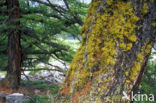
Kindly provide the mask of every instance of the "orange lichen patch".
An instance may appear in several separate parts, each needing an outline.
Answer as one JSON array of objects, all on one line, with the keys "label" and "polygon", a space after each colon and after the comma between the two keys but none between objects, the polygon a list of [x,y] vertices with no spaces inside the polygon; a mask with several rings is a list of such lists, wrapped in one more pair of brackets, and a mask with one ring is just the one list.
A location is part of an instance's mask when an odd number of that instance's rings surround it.
[{"label": "orange lichen patch", "polygon": [[[70,75],[69,75],[65,78],[64,83],[63,85],[65,85],[70,84],[71,80],[70,82]],[[64,86],[62,86],[62,88],[66,87]]]},{"label": "orange lichen patch", "polygon": [[11,88],[6,88],[1,85],[0,86],[0,91],[4,94],[19,93],[23,93],[22,90],[18,89],[19,90],[14,90]]},{"label": "orange lichen patch", "polygon": [[4,94],[12,93],[13,91],[13,89],[11,88],[6,88],[1,85],[0,86],[0,91]]},{"label": "orange lichen patch", "polygon": [[68,95],[70,90],[70,88],[68,87],[63,88],[60,92],[60,93],[64,95]]},{"label": "orange lichen patch", "polygon": [[77,94],[76,92],[73,98],[73,103],[78,103],[78,99],[81,94],[79,93],[81,92],[77,92]]},{"label": "orange lichen patch", "polygon": [[93,76],[94,78],[99,75],[99,71],[97,71],[93,73]]},{"label": "orange lichen patch", "polygon": [[86,96],[89,91],[90,91],[91,87],[90,88],[91,82],[90,80],[84,87],[81,91],[78,91],[74,94],[73,99],[73,103],[78,103],[78,98],[82,95]]},{"label": "orange lichen patch", "polygon": [[102,41],[104,40],[103,37],[104,36],[100,36],[96,38],[99,40]]},{"label": "orange lichen patch", "polygon": [[100,52],[97,54],[96,53],[96,57],[99,61],[100,60],[102,55],[102,51]]}]

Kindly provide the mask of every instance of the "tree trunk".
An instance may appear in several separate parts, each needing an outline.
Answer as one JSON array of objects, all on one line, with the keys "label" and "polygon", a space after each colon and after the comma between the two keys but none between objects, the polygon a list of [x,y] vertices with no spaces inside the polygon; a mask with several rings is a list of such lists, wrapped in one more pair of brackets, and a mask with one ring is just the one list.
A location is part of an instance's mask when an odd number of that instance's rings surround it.
[{"label": "tree trunk", "polygon": [[[82,28],[82,44],[80,48],[74,58],[70,67],[68,71],[62,88],[56,97],[53,103],[114,103],[112,102],[118,103],[131,102],[128,99],[133,90],[134,94],[138,86],[141,81],[143,74],[145,70],[146,63],[150,54],[156,34],[154,24],[154,17],[156,13],[156,0],[93,0],[86,19],[84,24]],[[124,98],[127,93],[127,99]]]},{"label": "tree trunk", "polygon": [[21,68],[20,69],[21,65],[21,54],[20,37],[21,34],[20,29],[20,22],[19,20],[20,16],[19,1],[17,0],[7,0],[7,4],[9,20],[9,24],[10,30],[8,30],[8,61],[7,76],[2,81],[2,85],[5,87],[9,88],[18,89],[19,83],[20,85]]}]

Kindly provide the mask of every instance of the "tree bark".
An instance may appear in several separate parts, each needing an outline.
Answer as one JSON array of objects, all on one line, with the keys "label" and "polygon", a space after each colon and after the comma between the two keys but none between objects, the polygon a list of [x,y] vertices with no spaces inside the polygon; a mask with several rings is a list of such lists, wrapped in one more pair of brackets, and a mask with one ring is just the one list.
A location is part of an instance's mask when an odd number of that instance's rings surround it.
[{"label": "tree bark", "polygon": [[8,30],[8,65],[7,74],[5,78],[6,79],[3,79],[1,84],[5,87],[9,88],[18,89],[20,83],[21,69],[21,54],[20,37],[21,33],[20,28],[20,20],[19,22],[20,16],[19,1],[17,0],[7,0],[7,5],[9,20],[9,29],[11,30]]},{"label": "tree bark", "polygon": [[[53,103],[111,103],[113,102],[118,103],[131,102],[134,100],[127,100],[130,99],[131,93],[136,91],[139,84],[140,83],[145,70],[146,63],[150,54],[156,34],[155,28],[153,24],[156,12],[156,0],[93,0],[86,19],[81,31],[82,35],[82,42],[80,48],[76,54],[68,71],[63,85],[60,91],[56,97]],[[127,99],[124,98],[125,94],[127,94]]]}]

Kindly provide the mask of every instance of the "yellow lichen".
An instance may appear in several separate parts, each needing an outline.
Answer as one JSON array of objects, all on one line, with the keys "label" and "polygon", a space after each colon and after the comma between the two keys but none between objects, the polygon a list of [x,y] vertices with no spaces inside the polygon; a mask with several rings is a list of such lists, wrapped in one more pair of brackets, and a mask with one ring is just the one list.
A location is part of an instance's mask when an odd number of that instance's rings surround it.
[{"label": "yellow lichen", "polygon": [[126,44],[122,43],[120,45],[121,48],[126,49]]},{"label": "yellow lichen", "polygon": [[86,34],[82,34],[82,38],[85,39],[86,38]]},{"label": "yellow lichen", "polygon": [[[106,4],[106,8],[105,8],[100,11],[96,8],[100,7],[102,0],[94,0],[91,7],[89,8],[89,12],[86,19],[85,18],[85,23],[82,28],[81,30],[82,38],[82,44],[80,48],[76,54],[68,71],[67,75],[68,79],[67,77],[64,83],[70,85],[70,88],[74,88],[78,91],[83,88],[87,81],[91,79],[94,74],[97,76],[101,73],[105,71],[109,72],[112,74],[111,70],[106,68],[113,68],[115,64],[117,57],[117,47],[120,47],[123,51],[127,51],[132,49],[133,45],[132,45],[137,39],[137,35],[136,37],[135,32],[136,24],[139,19],[135,14],[131,5],[130,2],[119,1],[117,2],[113,0],[107,0]],[[99,86],[101,92],[102,91],[106,91],[108,87],[109,86]],[[112,80],[109,77],[102,81],[106,83]],[[137,62],[133,68],[137,68],[138,71],[139,66]],[[134,73],[128,75],[133,75],[135,74],[134,70],[135,69],[131,69]],[[94,68],[96,70],[91,70]]]},{"label": "yellow lichen", "polygon": [[96,98],[96,103],[102,103],[100,98]]},{"label": "yellow lichen", "polygon": [[137,55],[137,60],[138,62],[142,62],[144,59],[143,55],[140,53],[138,54]]},{"label": "yellow lichen", "polygon": [[[87,67],[85,68],[80,72],[77,74],[77,78],[78,78],[80,79],[76,81],[75,84],[77,87],[81,87],[84,85],[85,85],[85,84],[88,80],[90,76],[90,72],[88,68]],[[80,88],[78,88],[78,89],[79,89]]]},{"label": "yellow lichen", "polygon": [[141,65],[144,59],[144,56],[149,54],[151,50],[152,46],[150,43],[149,39],[147,38],[141,48],[141,52],[136,55],[136,62],[135,60],[131,69],[129,78],[133,81],[134,80],[135,80],[141,68]]},{"label": "yellow lichen", "polygon": [[113,1],[114,0],[107,0],[107,5],[112,5]]},{"label": "yellow lichen", "polygon": [[141,11],[142,14],[147,14],[148,12],[148,8],[149,8],[147,3],[144,3],[143,7]]},{"label": "yellow lichen", "polygon": [[[92,5],[89,12],[90,12],[87,17],[85,21],[84,28],[83,26],[82,31],[84,30],[83,34],[82,35],[83,39],[86,38],[86,35],[89,35],[88,41],[86,45],[86,53],[88,54],[87,69],[85,70],[90,71],[90,70],[92,67],[96,67],[100,61],[101,67],[99,71],[101,71],[99,73],[106,69],[105,67],[112,66],[114,66],[116,58],[116,55],[115,44],[119,44],[119,45],[124,51],[131,50],[132,46],[132,42],[134,42],[137,40],[137,36],[135,34],[135,25],[136,23],[139,19],[133,12],[130,2],[125,2],[119,1],[121,2],[115,2],[112,0],[108,0],[106,6],[110,6],[112,7],[109,9],[104,9],[104,13],[97,12],[96,14],[93,13],[100,4],[101,1],[97,1],[95,0]],[[84,70],[84,67],[83,70],[80,71],[77,77],[79,78],[79,81],[75,84],[79,86],[81,85],[84,85],[85,81],[86,80],[92,75],[90,74],[83,74]],[[89,34],[88,33],[90,23],[92,28]],[[91,25],[91,19],[94,19],[92,18],[96,18],[92,23]],[[102,51],[100,48],[102,48],[100,46],[103,43]],[[130,40],[127,42],[125,42],[126,39]],[[110,14],[110,12],[113,12],[113,15]],[[116,8],[114,9],[110,9],[112,8]],[[128,19],[128,20],[125,19],[129,18]],[[110,39],[111,37],[111,41]]]},{"label": "yellow lichen", "polygon": [[139,70],[140,72],[141,67],[140,63],[134,63],[133,67],[131,68],[130,79],[133,80],[135,79],[138,74]]},{"label": "yellow lichen", "polygon": [[150,53],[152,46],[152,45],[149,40],[148,38],[147,38],[142,47],[141,50],[145,55]]},{"label": "yellow lichen", "polygon": [[137,39],[136,35],[132,34],[134,35],[129,36],[129,38],[128,39],[133,42],[135,42]]},{"label": "yellow lichen", "polygon": [[145,52],[146,54],[150,53],[152,46],[150,43],[149,45],[147,45],[146,49],[145,47]]},{"label": "yellow lichen", "polygon": [[152,23],[152,26],[155,27],[156,27],[156,23]]},{"label": "yellow lichen", "polygon": [[121,42],[120,47],[125,51],[131,50],[132,46],[132,43],[124,44],[126,43],[122,43]]},{"label": "yellow lichen", "polygon": [[126,74],[124,75],[129,76],[129,72],[128,71],[124,73]]},{"label": "yellow lichen", "polygon": [[126,49],[127,50],[131,50],[132,46],[132,43],[128,43]]}]

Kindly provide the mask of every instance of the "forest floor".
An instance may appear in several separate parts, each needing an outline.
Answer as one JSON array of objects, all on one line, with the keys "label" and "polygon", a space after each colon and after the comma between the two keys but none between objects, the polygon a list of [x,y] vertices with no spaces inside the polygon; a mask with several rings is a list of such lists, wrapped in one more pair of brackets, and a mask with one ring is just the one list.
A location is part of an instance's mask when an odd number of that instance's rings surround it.
[{"label": "forest floor", "polygon": [[6,89],[1,86],[0,87],[0,92],[4,94],[19,93],[25,94],[24,95],[29,97],[30,98],[26,101],[24,102],[27,103],[52,103],[52,102],[54,98],[58,92],[60,88],[60,85],[52,82],[49,82],[40,80],[32,81],[22,80],[21,83],[20,89],[18,91],[14,91],[11,89]]},{"label": "forest floor", "polygon": [[[51,103],[54,98],[58,92],[60,87],[58,84],[53,83],[39,80],[35,81],[22,81],[21,84],[22,93],[30,97],[37,103]],[[26,103],[31,103],[31,101],[27,101]]]}]

